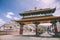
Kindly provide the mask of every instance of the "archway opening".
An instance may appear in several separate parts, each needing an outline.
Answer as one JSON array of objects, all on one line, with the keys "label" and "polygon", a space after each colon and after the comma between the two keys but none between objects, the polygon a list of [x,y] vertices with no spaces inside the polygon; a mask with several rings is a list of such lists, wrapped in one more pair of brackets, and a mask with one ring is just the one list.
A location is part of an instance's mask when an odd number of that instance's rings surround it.
[{"label": "archway opening", "polygon": [[[36,34],[35,29],[36,28],[35,24],[26,24],[28,25],[24,25],[23,30],[24,28],[23,35],[27,34],[25,35],[35,35]],[[53,24],[49,23],[42,23],[38,25],[39,30],[40,29],[44,29],[42,30],[46,31],[49,25],[50,26]]]}]

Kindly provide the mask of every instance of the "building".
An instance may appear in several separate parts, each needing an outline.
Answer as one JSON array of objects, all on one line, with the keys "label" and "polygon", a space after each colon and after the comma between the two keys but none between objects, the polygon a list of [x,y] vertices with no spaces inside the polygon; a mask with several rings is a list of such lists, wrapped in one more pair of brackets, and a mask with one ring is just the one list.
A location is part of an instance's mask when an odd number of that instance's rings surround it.
[{"label": "building", "polygon": [[[52,23],[52,26],[53,24],[56,28],[56,21],[60,21],[60,16],[54,16],[53,13],[55,12],[56,8],[50,8],[40,9],[36,9],[35,7],[35,10],[31,10],[20,13],[20,14],[23,18],[20,20],[16,20],[16,22],[17,22],[21,25],[20,28],[20,34],[23,34],[23,25],[34,24],[36,25],[36,36],[38,33],[38,26],[37,28],[38,24],[47,23]],[[57,32],[57,29],[54,31]]]},{"label": "building", "polygon": [[[19,34],[20,24],[14,21],[11,21],[6,23],[0,27],[0,35],[3,31],[4,34]],[[1,31],[2,31],[2,32],[1,33]]]}]

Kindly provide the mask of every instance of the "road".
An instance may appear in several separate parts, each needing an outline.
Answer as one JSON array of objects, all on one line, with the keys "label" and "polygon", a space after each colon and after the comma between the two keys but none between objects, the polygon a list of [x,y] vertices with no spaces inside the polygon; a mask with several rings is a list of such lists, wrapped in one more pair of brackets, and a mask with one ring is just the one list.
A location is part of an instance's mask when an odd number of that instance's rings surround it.
[{"label": "road", "polygon": [[0,36],[0,40],[60,40],[60,38],[56,37],[53,37],[49,35],[46,33],[43,34],[39,37],[37,37],[33,35],[8,35]]},{"label": "road", "polygon": [[8,35],[4,35],[6,36],[2,36],[1,35],[0,40],[60,40],[60,38],[56,38],[50,37],[36,37],[26,36],[22,36],[18,35],[16,36]]}]

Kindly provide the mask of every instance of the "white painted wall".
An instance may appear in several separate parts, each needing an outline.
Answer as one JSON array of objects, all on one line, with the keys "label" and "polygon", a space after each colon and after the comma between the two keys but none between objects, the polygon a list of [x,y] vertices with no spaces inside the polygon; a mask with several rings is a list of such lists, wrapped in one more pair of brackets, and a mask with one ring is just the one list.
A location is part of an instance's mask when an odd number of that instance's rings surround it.
[{"label": "white painted wall", "polygon": [[60,32],[60,23],[58,22],[56,23],[57,25],[58,32]]}]

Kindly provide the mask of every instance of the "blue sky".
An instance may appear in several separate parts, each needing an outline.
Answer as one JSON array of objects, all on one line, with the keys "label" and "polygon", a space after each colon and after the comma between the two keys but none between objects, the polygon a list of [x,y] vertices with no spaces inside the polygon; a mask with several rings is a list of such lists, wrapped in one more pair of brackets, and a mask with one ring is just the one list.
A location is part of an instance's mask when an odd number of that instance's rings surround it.
[{"label": "blue sky", "polygon": [[52,15],[55,15],[60,16],[60,12],[59,14],[60,10],[60,0],[0,0],[0,25],[1,25],[5,23],[10,21],[11,20],[15,20],[20,18],[22,17],[18,14],[21,12],[29,10],[33,10],[35,6],[36,7],[38,8],[36,9],[43,8],[52,8],[56,7],[56,10],[54,14]]}]

